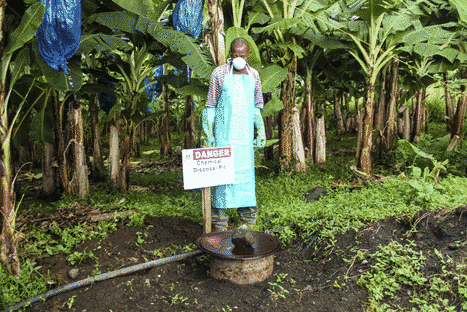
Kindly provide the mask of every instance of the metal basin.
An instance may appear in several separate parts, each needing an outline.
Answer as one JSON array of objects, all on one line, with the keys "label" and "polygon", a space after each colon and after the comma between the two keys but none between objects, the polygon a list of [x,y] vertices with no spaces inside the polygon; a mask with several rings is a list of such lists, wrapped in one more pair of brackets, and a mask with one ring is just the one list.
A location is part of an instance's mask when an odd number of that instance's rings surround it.
[{"label": "metal basin", "polygon": [[233,231],[227,231],[225,232],[216,232],[205,234],[198,238],[196,243],[201,250],[211,255],[211,276],[216,279],[221,280],[228,280],[237,284],[251,284],[263,281],[271,275],[273,270],[274,255],[280,248],[281,244],[278,238],[269,234],[258,232],[252,232],[255,242],[252,248],[239,248],[234,246],[232,242]]}]

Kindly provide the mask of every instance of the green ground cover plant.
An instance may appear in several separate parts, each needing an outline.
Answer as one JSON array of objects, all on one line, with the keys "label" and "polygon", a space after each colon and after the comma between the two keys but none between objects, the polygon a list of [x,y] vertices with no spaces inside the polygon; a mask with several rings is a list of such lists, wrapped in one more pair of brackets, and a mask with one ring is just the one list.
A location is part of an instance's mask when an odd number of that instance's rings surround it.
[{"label": "green ground cover plant", "polygon": [[46,287],[47,277],[38,275],[37,271],[39,268],[36,264],[28,259],[22,262],[22,274],[20,278],[15,278],[7,271],[0,267],[0,286],[1,292],[0,303],[0,307],[4,308],[23,300],[26,298],[30,298],[46,291]]},{"label": "green ground cover plant", "polygon": [[[439,264],[442,268],[442,274],[427,275],[425,265],[426,255],[414,250],[415,244],[410,242],[406,245],[393,241],[385,246],[380,246],[380,250],[370,255],[372,261],[371,270],[365,273],[358,279],[357,284],[368,289],[369,299],[367,306],[368,310],[375,311],[457,311],[458,306],[452,304],[452,298],[460,298],[462,311],[467,309],[467,272],[465,263],[453,263],[452,259],[444,256],[435,248],[433,252],[439,260]],[[393,303],[397,297],[403,296],[407,293],[409,297],[409,302],[415,306],[409,310]],[[390,303],[384,302],[392,299]]]}]

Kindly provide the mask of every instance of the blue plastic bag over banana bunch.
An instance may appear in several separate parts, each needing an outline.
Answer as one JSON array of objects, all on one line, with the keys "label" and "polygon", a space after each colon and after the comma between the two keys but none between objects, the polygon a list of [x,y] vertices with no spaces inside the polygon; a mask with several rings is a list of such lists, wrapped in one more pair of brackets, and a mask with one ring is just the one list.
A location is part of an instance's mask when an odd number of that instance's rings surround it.
[{"label": "blue plastic bag over banana bunch", "polygon": [[71,57],[75,55],[78,49],[81,36],[81,0],[37,0],[45,5],[45,12],[43,20],[37,31],[37,36],[39,51],[44,61],[53,69],[58,72],[61,70],[67,75],[69,75],[67,62]]},{"label": "blue plastic bag over banana bunch", "polygon": [[[158,80],[156,83],[150,86],[145,88],[144,90],[148,96],[151,102],[153,107],[154,107],[155,98],[160,96],[162,92],[162,83]],[[153,79],[155,79],[163,75],[163,71],[164,71],[163,65],[159,65],[161,66],[156,67],[153,77]],[[148,85],[151,81],[147,76],[144,80],[144,85]],[[148,112],[153,113],[153,112],[152,108],[148,106]],[[159,56],[159,60],[163,57]]]},{"label": "blue plastic bag over banana bunch", "polygon": [[[178,0],[173,10],[172,15],[172,19],[175,30],[179,31],[183,31],[191,35],[197,40],[201,32],[203,27],[202,22],[203,18],[204,0]],[[187,66],[185,73],[189,82],[191,75],[191,69]],[[177,76],[182,70],[176,68],[174,71]]]},{"label": "blue plastic bag over banana bunch", "polygon": [[[114,106],[116,99],[115,92],[113,91],[115,87],[113,82],[108,80],[104,77],[99,77],[97,80],[98,84],[99,84],[103,85],[112,89],[112,93],[104,92],[99,92],[97,93],[99,104],[101,109],[107,113],[109,113],[113,106]],[[103,71],[107,73],[107,69]]]}]

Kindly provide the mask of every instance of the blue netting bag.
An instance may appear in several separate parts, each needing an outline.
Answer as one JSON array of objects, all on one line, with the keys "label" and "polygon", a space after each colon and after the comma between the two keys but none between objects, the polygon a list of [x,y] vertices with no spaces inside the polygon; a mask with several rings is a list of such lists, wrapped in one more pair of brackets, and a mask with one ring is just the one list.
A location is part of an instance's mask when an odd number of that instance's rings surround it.
[{"label": "blue netting bag", "polygon": [[[178,0],[176,4],[172,13],[172,17],[173,23],[175,30],[179,31],[183,31],[192,35],[196,40],[201,33],[203,25],[202,25],[204,2],[204,0]],[[189,82],[191,75],[191,71],[188,65],[185,73]],[[182,71],[176,68],[174,72],[177,76]]]},{"label": "blue netting bag", "polygon": [[[116,99],[116,97],[114,91],[110,92],[112,93],[102,92],[97,93],[98,97],[99,104],[101,109],[107,113],[111,110],[115,103]],[[114,83],[111,81],[109,81],[103,77],[99,77],[97,80],[98,84],[100,84],[110,88],[113,90],[115,89]]]},{"label": "blue netting bag", "polygon": [[[152,104],[152,106],[154,106],[154,102],[156,97],[159,97],[162,91],[162,83],[159,81],[154,84],[150,86],[145,88],[144,90],[148,96]],[[146,85],[150,83],[151,81],[147,76],[144,80],[144,85]],[[148,112],[152,113],[153,112],[152,108],[148,106]]]},{"label": "blue netting bag", "polygon": [[[154,105],[155,98],[160,96],[162,92],[162,82],[158,81],[156,83],[150,86],[145,88],[144,90],[148,96],[152,104],[153,107]],[[153,77],[155,79],[163,75],[164,68],[163,65],[159,65],[161,66],[156,67]],[[148,85],[151,81],[147,76],[144,80],[143,85]],[[148,107],[148,111],[151,113],[153,112],[151,108],[152,107]],[[159,59],[163,59],[161,55],[159,55]]]},{"label": "blue netting bag", "polygon": [[81,0],[37,0],[45,5],[45,12],[43,20],[37,31],[37,37],[39,50],[42,57],[46,63],[53,69],[58,72],[61,70],[67,75],[69,74],[67,65],[67,61],[78,51],[81,34]]},{"label": "blue netting bag", "polygon": [[192,35],[196,40],[201,33],[202,29],[203,10],[204,6],[204,0],[178,0],[176,4],[172,13],[172,17],[173,23],[175,30],[180,31],[184,31]]}]

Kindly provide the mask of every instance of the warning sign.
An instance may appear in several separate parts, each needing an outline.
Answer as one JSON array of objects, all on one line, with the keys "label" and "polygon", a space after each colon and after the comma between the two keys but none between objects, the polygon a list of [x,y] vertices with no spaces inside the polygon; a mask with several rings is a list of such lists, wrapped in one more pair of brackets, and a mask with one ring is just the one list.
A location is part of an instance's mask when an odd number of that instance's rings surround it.
[{"label": "warning sign", "polygon": [[234,159],[231,147],[222,147],[218,148],[186,149],[182,151],[183,177],[185,190],[190,189],[202,188],[226,184],[231,184],[235,182]]}]

